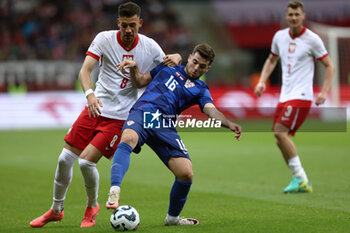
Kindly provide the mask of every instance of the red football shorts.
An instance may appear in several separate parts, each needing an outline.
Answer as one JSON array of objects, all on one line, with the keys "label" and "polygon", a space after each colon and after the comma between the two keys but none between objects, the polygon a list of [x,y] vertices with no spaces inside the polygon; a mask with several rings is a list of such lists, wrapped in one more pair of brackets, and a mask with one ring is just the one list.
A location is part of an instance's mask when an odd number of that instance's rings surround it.
[{"label": "red football shorts", "polygon": [[89,117],[87,107],[81,112],[81,113],[68,132],[64,139],[68,143],[81,150],[84,150],[87,145],[91,144],[94,146],[108,159],[112,157],[120,141],[121,131],[123,127],[125,120],[120,120],[112,119],[100,116],[95,118],[93,117]]},{"label": "red football shorts", "polygon": [[278,123],[282,124],[286,126],[290,129],[289,134],[293,135],[294,136],[297,130],[305,120],[309,112],[311,107],[312,101],[304,100],[291,100],[283,103],[279,102],[276,108],[276,110],[274,116],[274,120],[272,129],[274,129],[276,123]]}]

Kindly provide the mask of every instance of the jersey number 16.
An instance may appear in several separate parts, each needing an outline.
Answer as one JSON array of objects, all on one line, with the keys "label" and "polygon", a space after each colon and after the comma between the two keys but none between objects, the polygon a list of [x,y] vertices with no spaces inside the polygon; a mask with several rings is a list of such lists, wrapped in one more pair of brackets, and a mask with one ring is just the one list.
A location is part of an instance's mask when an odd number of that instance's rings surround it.
[{"label": "jersey number 16", "polygon": [[173,75],[171,75],[169,79],[165,84],[166,87],[172,91],[175,91],[173,90],[177,87],[175,86],[178,85],[178,82],[175,80]]}]

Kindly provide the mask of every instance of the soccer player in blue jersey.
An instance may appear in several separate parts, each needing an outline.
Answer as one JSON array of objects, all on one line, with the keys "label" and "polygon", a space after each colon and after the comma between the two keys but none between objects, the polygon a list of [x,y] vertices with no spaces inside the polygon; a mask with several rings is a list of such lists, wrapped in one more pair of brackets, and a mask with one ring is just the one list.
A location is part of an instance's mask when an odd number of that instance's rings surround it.
[{"label": "soccer player in blue jersey", "polygon": [[[175,176],[175,181],[170,193],[170,202],[167,216],[165,220],[165,225],[197,225],[199,221],[192,218],[178,218],[184,206],[192,183],[193,175],[192,164],[187,150],[177,132],[175,127],[159,127],[159,118],[173,116],[177,116],[183,111],[191,106],[198,104],[201,110],[210,118],[221,121],[221,125],[236,133],[235,137],[238,141],[241,136],[241,126],[230,121],[219,111],[215,107],[207,85],[198,79],[203,74],[209,70],[215,56],[214,50],[208,44],[198,44],[188,58],[188,62],[186,66],[167,67],[161,64],[156,67],[150,72],[145,74],[141,74],[138,69],[137,64],[131,60],[125,60],[117,66],[123,70],[129,67],[133,85],[137,87],[141,87],[148,86],[144,93],[134,105],[131,110],[124,126],[120,144],[119,144],[115,153],[111,170],[111,187],[108,200],[105,206],[109,209],[116,209],[119,204],[120,186],[123,178],[129,166],[131,152],[139,153],[143,144],[149,145],[162,161],[171,171]],[[151,124],[145,125],[145,117],[148,115],[152,116],[146,120]]]}]

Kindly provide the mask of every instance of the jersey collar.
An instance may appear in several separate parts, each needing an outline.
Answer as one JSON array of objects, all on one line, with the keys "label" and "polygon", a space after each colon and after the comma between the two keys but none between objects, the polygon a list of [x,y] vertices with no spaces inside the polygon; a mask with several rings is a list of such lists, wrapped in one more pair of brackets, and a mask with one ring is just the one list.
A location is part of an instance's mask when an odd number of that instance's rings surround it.
[{"label": "jersey collar", "polygon": [[117,40],[121,47],[122,47],[127,51],[129,52],[130,51],[134,48],[135,48],[138,43],[139,39],[139,38],[138,34],[137,34],[133,44],[130,48],[131,49],[127,49],[124,45],[121,39],[120,34],[121,34],[119,30],[117,33]]},{"label": "jersey collar", "polygon": [[301,36],[306,30],[306,29],[305,25],[302,30],[299,34],[300,35],[298,35],[294,37],[292,36],[290,28],[289,30],[289,34],[292,39],[294,39]]}]

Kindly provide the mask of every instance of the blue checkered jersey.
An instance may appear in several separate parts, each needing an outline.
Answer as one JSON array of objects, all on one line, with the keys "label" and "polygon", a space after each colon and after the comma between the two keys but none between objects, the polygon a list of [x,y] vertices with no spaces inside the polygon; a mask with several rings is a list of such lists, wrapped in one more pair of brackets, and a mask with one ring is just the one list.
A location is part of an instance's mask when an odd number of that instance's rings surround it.
[{"label": "blue checkered jersey", "polygon": [[194,105],[198,104],[202,111],[205,104],[213,102],[208,86],[202,81],[198,79],[192,80],[187,76],[183,66],[179,65],[174,67],[163,66],[163,63],[152,69],[150,73],[153,79],[143,94],[134,105],[132,109],[137,109],[145,111],[155,111],[159,110],[163,114],[176,116],[186,109]]}]

